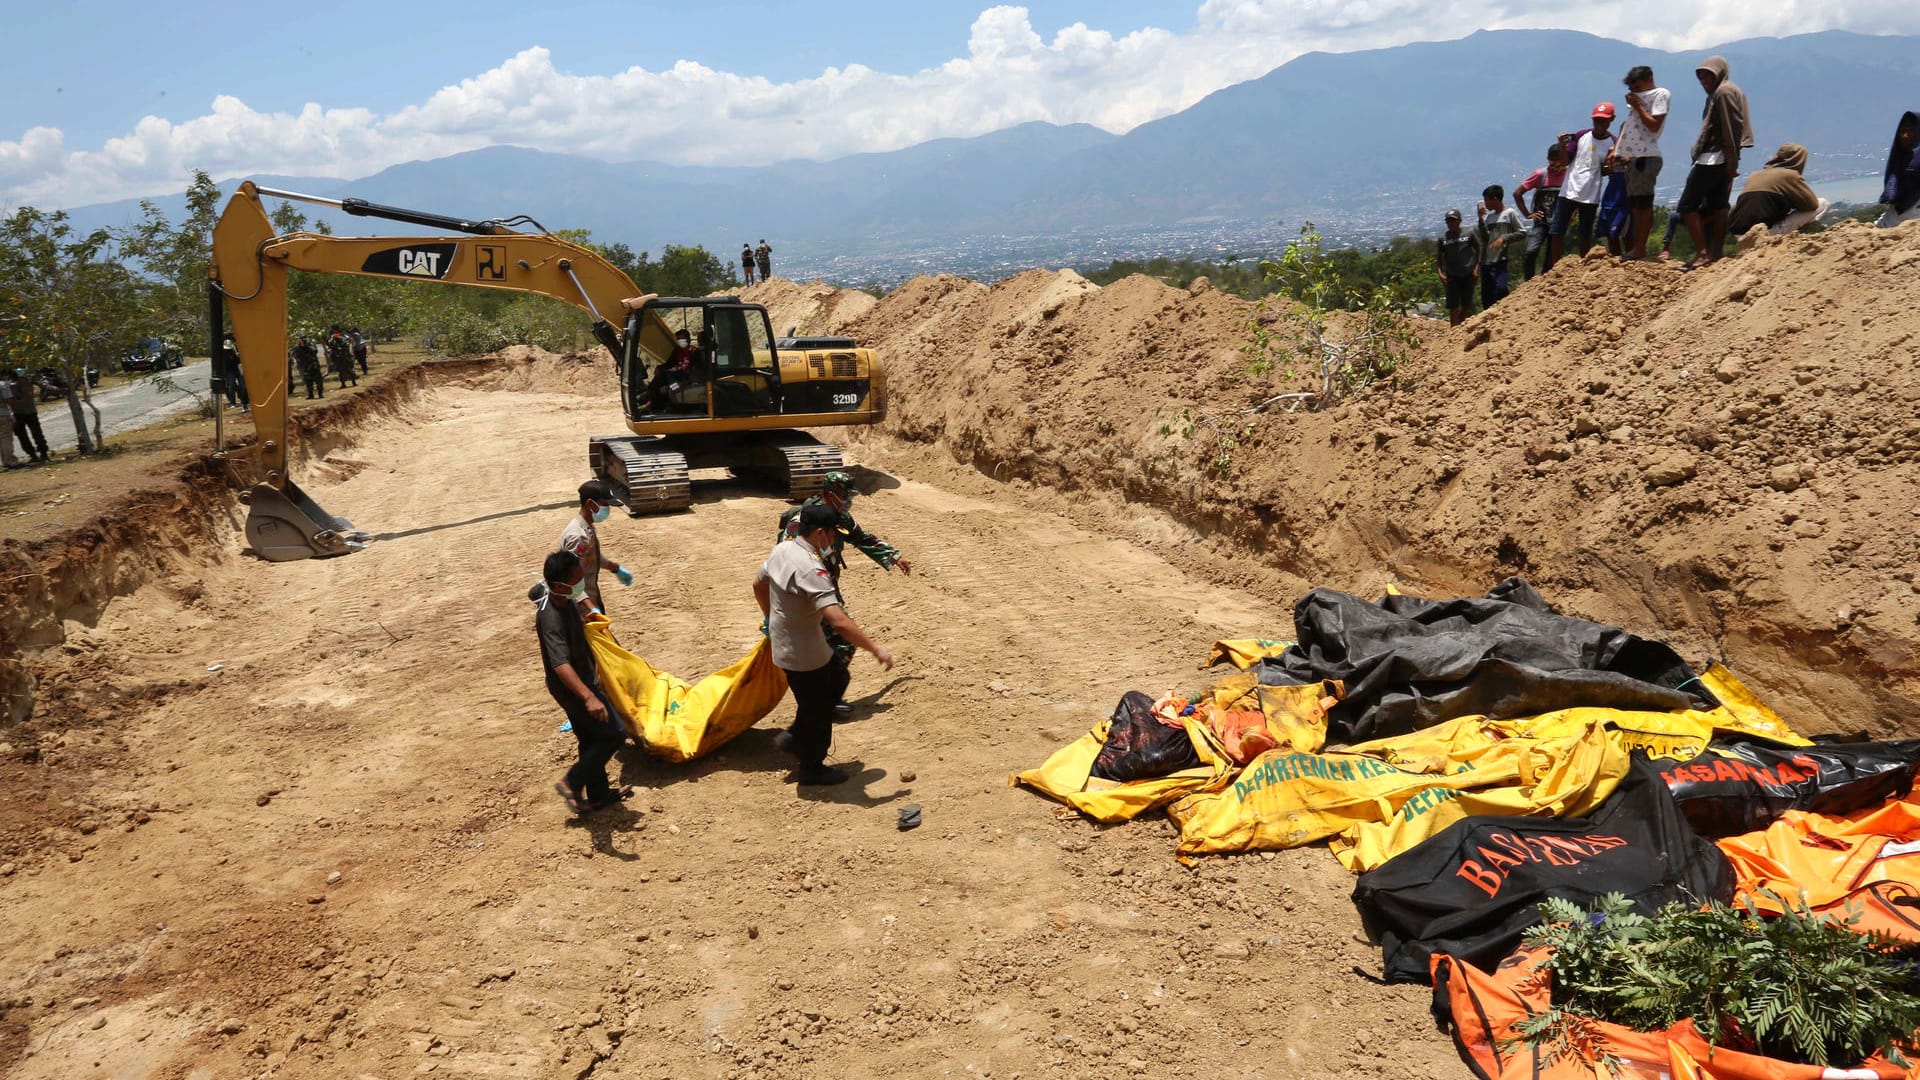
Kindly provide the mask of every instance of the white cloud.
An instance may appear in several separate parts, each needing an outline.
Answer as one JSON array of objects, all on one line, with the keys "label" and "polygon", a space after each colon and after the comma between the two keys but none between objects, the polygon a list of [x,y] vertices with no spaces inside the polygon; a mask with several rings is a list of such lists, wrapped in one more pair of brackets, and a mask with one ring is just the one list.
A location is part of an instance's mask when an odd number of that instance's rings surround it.
[{"label": "white cloud", "polygon": [[923,71],[893,74],[854,64],[783,84],[683,61],[667,69],[581,75],[556,70],[546,49],[535,47],[392,114],[308,104],[297,113],[258,113],[237,97],[221,95],[206,114],[178,125],[152,116],[96,148],[68,148],[60,131],[40,126],[0,145],[0,201],[62,207],[179,189],[194,167],[221,177],[251,172],[359,177],[396,163],[505,143],[618,160],[655,160],[686,164],[746,164],[894,149],[933,138],[977,135],[1027,121],[1086,122],[1118,133],[1185,108],[1214,90],[1255,77],[1310,49],[1347,50],[1461,36],[1475,29],[1548,26],[1586,30],[1662,48],[1694,48],[1743,37],[1804,32],[1835,27],[1877,32],[1920,30],[1920,7],[1900,0],[1783,0],[1615,0],[1607,2],[1488,0],[1204,0],[1191,32],[1147,28],[1120,36],[1078,23],[1044,39],[1021,6],[989,7],[974,21],[964,55]]}]

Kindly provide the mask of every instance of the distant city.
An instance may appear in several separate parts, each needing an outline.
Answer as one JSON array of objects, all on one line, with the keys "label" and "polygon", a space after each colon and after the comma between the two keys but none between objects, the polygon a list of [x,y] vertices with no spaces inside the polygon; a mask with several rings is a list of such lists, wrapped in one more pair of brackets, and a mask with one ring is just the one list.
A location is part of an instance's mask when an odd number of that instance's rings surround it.
[{"label": "distant city", "polygon": [[[1216,262],[1269,258],[1279,254],[1309,220],[1320,230],[1327,250],[1383,244],[1398,236],[1427,236],[1439,232],[1442,209],[1423,200],[1415,204],[1390,204],[1357,212],[1349,202],[1282,220],[1224,220],[1132,230],[1108,230],[1044,234],[993,234],[928,240],[918,244],[879,243],[857,252],[835,251],[816,243],[794,240],[780,256],[779,275],[795,280],[821,280],[843,287],[892,287],[922,274],[953,274],[989,283],[1036,267],[1098,269],[1120,260],[1146,261],[1158,257]],[[1881,177],[1856,173],[1850,177],[1816,177],[1812,182],[1839,210],[1874,203],[1879,197]],[[1671,191],[1662,190],[1662,202],[1669,204],[1679,195],[1677,179]]]}]

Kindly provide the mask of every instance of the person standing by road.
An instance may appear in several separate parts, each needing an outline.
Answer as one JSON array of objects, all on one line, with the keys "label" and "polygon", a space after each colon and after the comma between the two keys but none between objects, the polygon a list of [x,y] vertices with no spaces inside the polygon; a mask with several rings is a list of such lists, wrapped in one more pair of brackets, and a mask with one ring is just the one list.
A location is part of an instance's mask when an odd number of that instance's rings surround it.
[{"label": "person standing by road", "polygon": [[1718,261],[1724,249],[1733,182],[1738,175],[1741,150],[1755,145],[1747,96],[1731,79],[1728,62],[1718,55],[1707,58],[1696,70],[1696,77],[1708,96],[1703,112],[1702,126],[1692,148],[1693,165],[1677,206],[1695,249],[1695,256],[1681,267],[1684,272]]},{"label": "person standing by road", "polygon": [[250,401],[241,360],[231,336],[223,338],[219,359],[226,401],[229,407],[238,406],[250,412]]},{"label": "person standing by road", "polygon": [[[821,494],[809,498],[799,507],[784,512],[780,519],[779,539],[791,539],[799,536],[799,514],[807,506],[824,506],[835,514],[835,529],[826,561],[835,591],[839,590],[841,573],[845,569],[844,546],[849,542],[886,571],[898,566],[904,575],[912,575],[912,563],[896,548],[860,527],[850,513],[854,490],[851,478],[846,472],[834,471],[824,476]],[[837,637],[829,627],[827,638],[835,653],[836,659],[843,667],[850,667],[855,648],[853,644]],[[835,713],[843,715],[851,712],[851,705],[841,699],[835,699]]]},{"label": "person standing by road", "polygon": [[27,463],[19,461],[14,451],[14,428],[13,415],[10,405],[12,394],[12,377],[3,370],[0,370],[0,467],[9,471],[27,467]]},{"label": "person standing by road", "polygon": [[37,411],[37,388],[24,367],[17,367],[14,371],[6,404],[10,409],[13,427],[21,446],[26,451],[30,462],[46,463],[49,459],[47,443]]},{"label": "person standing by road", "polygon": [[[1524,257],[1525,278],[1532,279],[1544,251],[1546,255],[1541,270],[1550,269],[1554,261],[1549,243],[1549,232],[1555,205],[1564,182],[1566,167],[1566,151],[1563,145],[1557,142],[1548,148],[1546,168],[1533,170],[1515,190],[1515,202],[1522,216],[1530,222]],[[1532,209],[1527,206],[1526,194],[1529,190],[1534,193]]]},{"label": "person standing by road", "polygon": [[542,583],[536,584],[528,597],[536,604],[536,625],[547,689],[565,713],[578,744],[578,758],[555,788],[576,816],[608,807],[631,795],[632,787],[613,787],[605,769],[626,738],[610,702],[600,687],[595,660],[587,641],[579,602],[584,594],[585,568],[572,552],[556,551],[545,558]]},{"label": "person standing by road", "polygon": [[609,566],[623,586],[631,586],[634,580],[632,572],[620,564],[607,561],[602,552],[595,525],[606,520],[613,504],[611,491],[604,481],[595,478],[584,483],[578,488],[579,508],[561,534],[559,542],[560,549],[574,554],[584,567],[585,594],[594,611],[604,613],[605,608],[600,589],[599,574],[603,563]]},{"label": "person standing by road", "polygon": [[829,630],[854,646],[872,654],[885,671],[892,668],[891,652],[873,642],[845,612],[825,557],[837,535],[838,513],[821,503],[802,506],[795,518],[796,535],[777,544],[753,581],[753,592],[765,619],[774,663],[785,672],[796,703],[795,720],[782,742],[800,762],[793,779],[801,786],[840,784],[848,779],[847,773],[824,764],[831,744],[835,707],[849,683],[848,667],[838,662],[825,634]]},{"label": "person standing by road", "polygon": [[1671,92],[1655,85],[1652,69],[1642,64],[1631,69],[1623,79],[1628,90],[1624,100],[1630,112],[1622,127],[1614,152],[1614,172],[1624,172],[1626,179],[1626,195],[1632,219],[1631,248],[1622,256],[1625,261],[1644,260],[1651,233],[1657,182],[1663,163],[1659,142],[1669,110]]},{"label": "person standing by road", "polygon": [[1575,133],[1562,133],[1560,141],[1567,151],[1569,165],[1549,232],[1549,265],[1561,257],[1565,238],[1578,216],[1579,222],[1579,254],[1584,256],[1592,246],[1594,226],[1616,140],[1610,129],[1615,116],[1615,108],[1609,101],[1596,104],[1591,114],[1592,127]]},{"label": "person standing by road", "polygon": [[751,246],[743,243],[740,259],[744,284],[751,287],[755,281],[755,256]]},{"label": "person standing by road", "polygon": [[756,265],[760,281],[764,283],[771,279],[771,247],[763,237],[755,250]]}]

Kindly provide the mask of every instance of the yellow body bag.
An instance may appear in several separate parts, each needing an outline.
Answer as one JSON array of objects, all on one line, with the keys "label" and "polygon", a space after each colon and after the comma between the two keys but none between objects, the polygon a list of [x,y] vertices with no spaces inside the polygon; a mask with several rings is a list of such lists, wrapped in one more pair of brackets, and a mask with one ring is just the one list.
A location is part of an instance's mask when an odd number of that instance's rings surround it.
[{"label": "yellow body bag", "polygon": [[1290,641],[1251,638],[1216,641],[1212,647],[1207,663],[1202,667],[1212,667],[1226,660],[1242,670],[1253,668],[1261,659],[1278,658],[1294,643]]},{"label": "yellow body bag", "polygon": [[779,704],[788,689],[785,675],[772,661],[769,642],[763,637],[746,657],[691,684],[649,664],[614,641],[608,619],[600,616],[587,619],[584,629],[598,669],[600,684],[628,732],[652,755],[674,762],[689,761],[712,752],[753,726]]},{"label": "yellow body bag", "polygon": [[1168,810],[1181,829],[1178,851],[1185,854],[1281,849],[1337,837],[1335,852],[1351,869],[1377,865],[1469,814],[1576,815],[1599,805],[1628,770],[1629,756],[1611,741],[1601,724],[1568,725],[1552,737],[1513,736],[1478,718],[1467,717],[1417,734],[1430,744],[1449,739],[1455,748],[1430,754],[1424,744],[1394,763],[1374,754],[1347,752],[1315,754],[1276,749],[1253,760],[1231,784],[1182,799]]},{"label": "yellow body bag", "polygon": [[1065,804],[1095,820],[1107,823],[1123,822],[1180,798],[1225,783],[1234,765],[1206,726],[1188,717],[1184,727],[1204,764],[1166,775],[1125,782],[1119,782],[1091,776],[1091,768],[1107,738],[1111,721],[1103,720],[1092,731],[1052,754],[1040,767],[1010,775],[1009,786],[1024,785]]}]

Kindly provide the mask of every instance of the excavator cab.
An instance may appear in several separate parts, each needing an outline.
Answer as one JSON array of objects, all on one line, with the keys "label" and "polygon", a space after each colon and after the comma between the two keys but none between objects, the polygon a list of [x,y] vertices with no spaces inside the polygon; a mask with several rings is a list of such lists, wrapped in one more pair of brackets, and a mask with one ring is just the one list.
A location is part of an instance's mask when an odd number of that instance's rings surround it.
[{"label": "excavator cab", "polygon": [[[629,315],[624,337],[626,347],[621,370],[623,401],[628,421],[640,423],[771,415],[781,411],[779,362],[765,308],[726,298],[651,298]],[[676,363],[676,337],[684,332],[695,353],[690,363]]]}]

